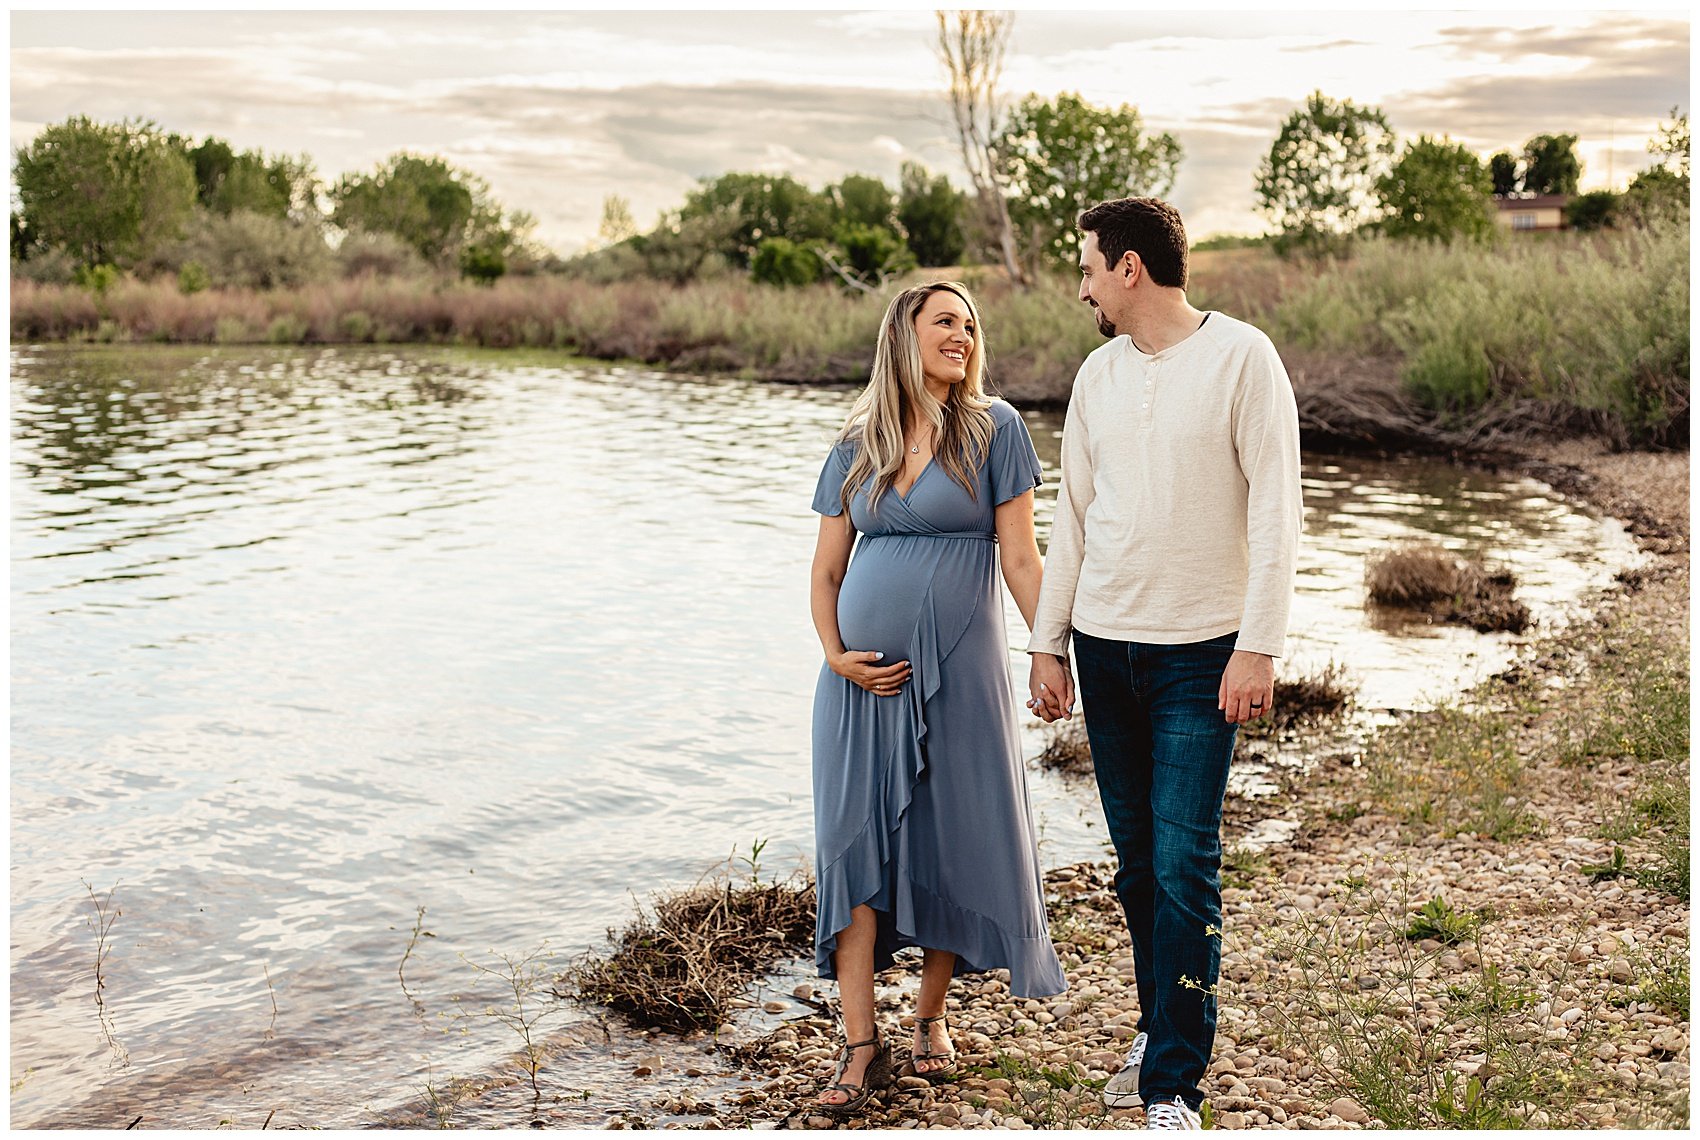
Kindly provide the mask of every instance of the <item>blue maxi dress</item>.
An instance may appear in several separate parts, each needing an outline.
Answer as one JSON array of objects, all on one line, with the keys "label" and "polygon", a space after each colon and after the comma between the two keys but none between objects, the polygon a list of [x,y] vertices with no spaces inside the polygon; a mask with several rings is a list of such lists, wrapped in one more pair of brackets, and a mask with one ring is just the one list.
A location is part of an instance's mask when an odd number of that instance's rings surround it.
[{"label": "blue maxi dress", "polygon": [[[1010,404],[994,403],[995,435],[973,497],[934,460],[904,498],[893,489],[870,512],[864,486],[851,498],[851,519],[860,535],[838,596],[838,625],[846,649],[884,652],[883,665],[909,660],[913,674],[897,696],[877,697],[823,666],[817,684],[812,731],[817,901],[816,963],[820,977],[835,978],[832,954],[855,906],[866,904],[878,912],[875,970],[890,967],[896,949],[917,945],[955,952],[957,974],[1008,968],[1012,995],[1034,997],[1061,993],[1067,984],[1049,936],[1010,674],[996,553],[994,507],[1040,485],[1042,468],[1024,424]],[[822,468],[812,508],[825,516],[842,514],[840,492],[858,443],[848,440],[836,444]]]}]

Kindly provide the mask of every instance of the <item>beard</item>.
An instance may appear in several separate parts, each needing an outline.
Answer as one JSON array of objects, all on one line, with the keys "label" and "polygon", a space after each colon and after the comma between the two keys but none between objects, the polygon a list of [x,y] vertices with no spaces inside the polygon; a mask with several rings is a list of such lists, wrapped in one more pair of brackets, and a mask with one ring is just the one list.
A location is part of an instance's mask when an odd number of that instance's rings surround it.
[{"label": "beard", "polygon": [[1093,312],[1097,328],[1101,335],[1107,338],[1113,338],[1118,335],[1115,325],[1100,308],[1094,307]]}]

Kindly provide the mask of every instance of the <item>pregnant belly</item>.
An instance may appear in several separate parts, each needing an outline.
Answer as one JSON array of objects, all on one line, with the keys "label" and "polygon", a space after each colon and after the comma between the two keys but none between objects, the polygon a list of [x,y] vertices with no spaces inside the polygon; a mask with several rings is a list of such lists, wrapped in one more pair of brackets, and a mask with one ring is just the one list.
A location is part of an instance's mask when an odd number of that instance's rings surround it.
[{"label": "pregnant belly", "polygon": [[885,656],[881,664],[891,664],[907,658],[919,611],[932,575],[932,561],[906,567],[887,564],[889,560],[881,559],[878,567],[870,564],[876,560],[863,556],[854,560],[841,586],[838,601],[838,620],[841,639],[848,650],[882,652]]},{"label": "pregnant belly", "polygon": [[[853,559],[839,591],[838,606],[839,634],[847,650],[883,652],[885,665],[908,658],[918,622],[929,606],[935,618],[943,618],[946,625],[959,627],[977,607],[976,596],[989,585],[994,547],[988,542],[904,537],[865,542]],[[939,592],[941,580],[947,588]]]}]

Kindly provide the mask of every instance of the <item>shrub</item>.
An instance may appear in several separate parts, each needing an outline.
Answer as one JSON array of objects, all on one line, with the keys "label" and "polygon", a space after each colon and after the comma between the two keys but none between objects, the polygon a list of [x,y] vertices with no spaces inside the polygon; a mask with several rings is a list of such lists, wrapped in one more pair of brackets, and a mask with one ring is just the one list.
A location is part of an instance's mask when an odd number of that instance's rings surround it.
[{"label": "shrub", "polygon": [[757,282],[779,286],[802,286],[819,280],[823,272],[822,262],[814,252],[783,237],[776,237],[762,240],[757,247],[751,266],[751,276]]},{"label": "shrub", "polygon": [[14,281],[27,281],[40,284],[70,285],[76,281],[78,265],[74,257],[61,248],[54,247],[49,249],[33,250],[27,259],[14,257],[11,262],[11,274]]},{"label": "shrub", "polygon": [[462,276],[481,284],[492,284],[507,272],[507,262],[501,251],[483,246],[473,246],[463,251],[460,260],[460,268]]},{"label": "shrub", "polygon": [[96,295],[104,294],[121,279],[123,273],[113,264],[100,264],[94,266],[79,268],[75,274],[76,284]]},{"label": "shrub", "polygon": [[609,1006],[646,1025],[682,1031],[717,1028],[732,1018],[735,1001],[755,974],[810,945],[814,931],[815,892],[812,882],[758,882],[753,874],[748,884],[711,883],[656,899],[653,918],[642,914],[618,936],[609,955],[588,955],[565,976],[577,995]]},{"label": "shrub", "polygon": [[1601,190],[1575,196],[1567,203],[1564,210],[1566,221],[1570,227],[1580,232],[1585,232],[1603,229],[1614,224],[1620,199],[1618,194],[1609,190]]},{"label": "shrub", "polygon": [[339,330],[345,339],[356,342],[366,342],[372,340],[374,331],[374,323],[369,315],[359,309],[343,314],[339,322]]},{"label": "shrub", "polygon": [[355,230],[347,234],[336,251],[335,259],[337,267],[343,277],[373,276],[418,278],[427,275],[428,268],[422,257],[410,246],[393,235]]},{"label": "shrub", "polygon": [[1483,632],[1500,630],[1518,633],[1527,628],[1531,619],[1527,606],[1514,600],[1515,576],[1508,570],[1489,570],[1476,563],[1462,560],[1434,543],[1410,544],[1383,552],[1366,560],[1366,584],[1371,602],[1427,609],[1446,620],[1468,624]]},{"label": "shrub", "polygon": [[221,316],[216,320],[213,339],[217,344],[233,344],[246,343],[254,339],[253,335],[246,322],[239,317],[229,316]]},{"label": "shrub", "polygon": [[267,328],[266,340],[274,344],[293,344],[300,343],[306,339],[309,330],[306,322],[300,318],[291,314],[286,314],[275,317]]},{"label": "shrub", "polygon": [[180,269],[178,275],[178,290],[186,295],[204,291],[211,285],[210,277],[205,267],[196,261],[187,261]]},{"label": "shrub", "polygon": [[204,267],[211,284],[226,287],[267,289],[300,287],[328,278],[335,261],[317,228],[241,209],[226,216],[202,213],[191,234],[172,250],[176,265],[196,263]]}]

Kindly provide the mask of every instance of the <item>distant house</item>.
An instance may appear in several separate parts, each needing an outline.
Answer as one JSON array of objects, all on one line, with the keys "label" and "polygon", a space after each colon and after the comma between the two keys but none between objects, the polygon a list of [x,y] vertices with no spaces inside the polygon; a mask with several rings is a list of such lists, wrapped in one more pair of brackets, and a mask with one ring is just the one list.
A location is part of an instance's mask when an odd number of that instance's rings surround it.
[{"label": "distant house", "polygon": [[1555,194],[1529,197],[1499,197],[1495,199],[1496,217],[1499,224],[1515,231],[1546,231],[1566,228],[1565,207],[1571,199],[1568,195]]}]

